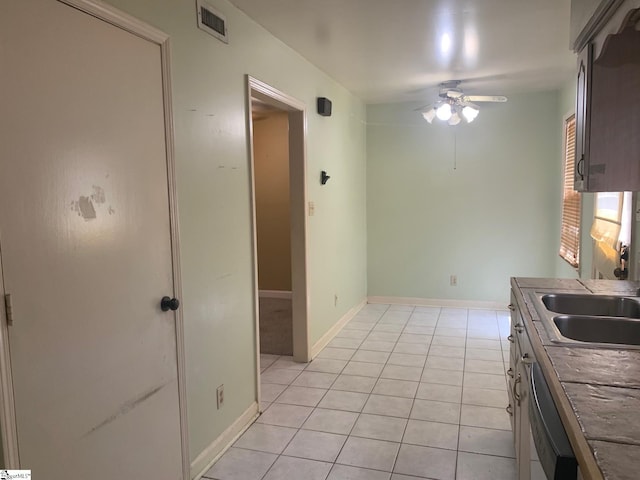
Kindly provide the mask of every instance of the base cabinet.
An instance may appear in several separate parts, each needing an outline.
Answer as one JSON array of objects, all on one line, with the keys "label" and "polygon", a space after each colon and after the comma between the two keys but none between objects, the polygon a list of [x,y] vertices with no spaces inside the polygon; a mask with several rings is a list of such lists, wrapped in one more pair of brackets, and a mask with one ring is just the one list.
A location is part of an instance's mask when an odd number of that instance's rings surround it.
[{"label": "base cabinet", "polygon": [[532,349],[524,324],[518,304],[512,292],[509,308],[511,312],[511,333],[509,337],[510,345],[510,364],[508,372],[509,394],[509,405],[507,409],[510,413],[513,431],[518,476],[518,480],[546,480],[546,475],[539,461],[531,433],[531,428],[529,418],[529,403],[530,399],[529,390],[530,367],[535,358]]},{"label": "base cabinet", "polygon": [[508,382],[509,404],[507,408],[511,416],[513,430],[518,476],[518,480],[530,480],[530,463],[531,453],[530,430],[528,412],[528,399],[527,390],[524,386],[527,378],[524,362],[527,358],[523,349],[523,344],[528,346],[528,338],[524,344],[526,335],[520,309],[512,292],[509,308],[511,312],[511,331],[508,338],[510,343],[510,363],[508,373]]}]

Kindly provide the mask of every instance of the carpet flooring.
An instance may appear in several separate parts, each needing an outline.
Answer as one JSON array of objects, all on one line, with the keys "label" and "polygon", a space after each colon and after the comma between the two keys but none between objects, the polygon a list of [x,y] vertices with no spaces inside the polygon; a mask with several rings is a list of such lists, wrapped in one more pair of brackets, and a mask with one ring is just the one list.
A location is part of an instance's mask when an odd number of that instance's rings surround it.
[{"label": "carpet flooring", "polygon": [[292,303],[291,299],[272,298],[259,298],[260,352],[264,354],[289,355],[293,355],[292,324]]}]

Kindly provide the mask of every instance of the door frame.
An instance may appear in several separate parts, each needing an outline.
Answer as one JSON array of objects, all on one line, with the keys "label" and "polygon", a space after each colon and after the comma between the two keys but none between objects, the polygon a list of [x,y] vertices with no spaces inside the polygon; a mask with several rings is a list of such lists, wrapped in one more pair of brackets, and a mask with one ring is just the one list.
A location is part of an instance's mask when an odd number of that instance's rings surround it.
[{"label": "door frame", "polygon": [[[91,0],[57,0],[60,2],[160,46],[166,152],[167,184],[169,205],[170,233],[172,256],[173,297],[183,299],[182,292],[176,177],[175,172],[175,153],[172,102],[170,39],[167,34],[145,23],[130,15],[102,2]],[[7,467],[16,469],[20,467],[19,458],[13,388],[8,347],[8,331],[6,313],[3,305],[0,321],[0,345],[4,346],[3,353],[0,357],[0,386],[2,390],[0,412],[4,459]],[[184,342],[184,325],[182,309],[174,311],[175,319],[177,368],[183,480],[190,480],[190,462],[189,455],[186,380],[186,360]],[[4,285],[0,276],[0,291],[4,299]]]},{"label": "door frame", "polygon": [[256,98],[265,103],[288,113],[289,127],[289,172],[290,180],[291,240],[292,296],[293,357],[296,362],[307,362],[311,360],[310,355],[311,351],[309,337],[309,302],[307,268],[307,222],[306,207],[307,203],[306,180],[306,104],[253,77],[246,75],[247,103],[248,147],[250,161],[250,179],[252,219],[253,276],[254,305],[256,325],[256,350],[258,403],[260,399],[260,358],[258,268],[256,210],[255,187],[255,161],[253,148],[252,97]]},{"label": "door frame", "polygon": [[4,274],[2,260],[2,245],[0,242],[0,292],[2,300],[0,304],[0,346],[1,350],[0,359],[0,427],[3,451],[3,459],[7,468],[19,469],[19,463],[18,439],[13,387],[9,340],[8,323],[5,299]]}]

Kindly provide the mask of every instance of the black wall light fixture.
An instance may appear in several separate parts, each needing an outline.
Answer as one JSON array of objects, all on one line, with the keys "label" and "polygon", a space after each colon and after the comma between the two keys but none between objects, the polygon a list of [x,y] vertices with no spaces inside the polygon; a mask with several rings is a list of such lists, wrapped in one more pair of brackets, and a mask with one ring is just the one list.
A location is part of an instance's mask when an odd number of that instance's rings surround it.
[{"label": "black wall light fixture", "polygon": [[326,171],[321,171],[321,184],[324,185],[325,185],[330,178],[331,178],[327,173]]},{"label": "black wall light fixture", "polygon": [[318,97],[317,100],[317,112],[322,116],[331,116],[332,110],[332,103],[328,98],[322,97]]}]

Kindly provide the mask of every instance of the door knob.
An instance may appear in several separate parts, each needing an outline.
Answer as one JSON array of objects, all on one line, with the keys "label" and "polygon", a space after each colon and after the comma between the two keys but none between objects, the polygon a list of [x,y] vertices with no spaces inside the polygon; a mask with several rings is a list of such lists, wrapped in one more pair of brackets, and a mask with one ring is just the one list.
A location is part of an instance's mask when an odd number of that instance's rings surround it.
[{"label": "door knob", "polygon": [[162,311],[166,311],[170,310],[174,311],[178,309],[180,304],[179,300],[175,298],[171,298],[167,296],[164,296],[161,300],[161,305],[160,303],[161,309]]}]

